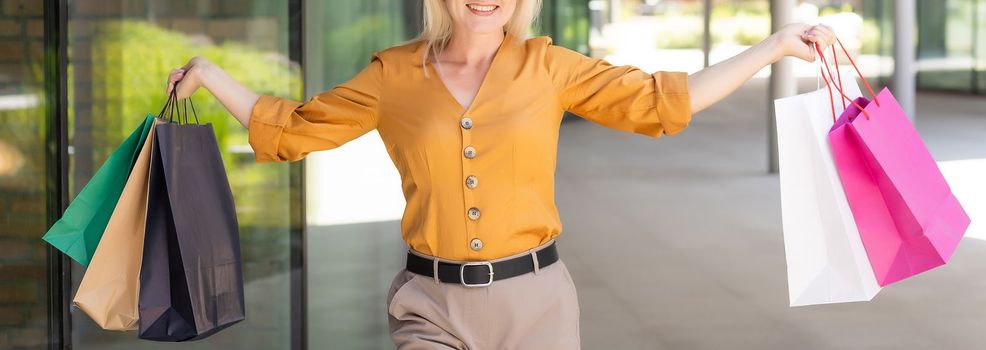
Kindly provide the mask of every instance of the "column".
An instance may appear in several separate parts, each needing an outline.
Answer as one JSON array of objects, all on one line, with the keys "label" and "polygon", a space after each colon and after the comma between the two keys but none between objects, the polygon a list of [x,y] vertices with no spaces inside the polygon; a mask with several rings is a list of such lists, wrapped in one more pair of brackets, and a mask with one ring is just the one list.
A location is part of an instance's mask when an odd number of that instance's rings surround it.
[{"label": "column", "polygon": [[[774,100],[796,94],[797,90],[796,82],[793,72],[793,65],[792,58],[783,58],[772,65],[769,85],[768,100],[768,173],[778,173],[777,137],[775,127]],[[771,26],[772,32],[778,31],[781,27],[794,21],[794,12],[797,0],[771,0],[770,4],[771,16]]]},{"label": "column", "polygon": [[712,0],[704,0],[703,5],[703,34],[702,43],[704,66],[702,67],[708,67],[712,64],[710,62],[711,40],[711,14],[713,5]]},{"label": "column", "polygon": [[893,49],[894,58],[893,85],[892,91],[906,114],[913,122],[915,117],[916,73],[914,32],[916,17],[916,0],[896,0],[894,4],[894,15],[893,26],[894,30]]}]

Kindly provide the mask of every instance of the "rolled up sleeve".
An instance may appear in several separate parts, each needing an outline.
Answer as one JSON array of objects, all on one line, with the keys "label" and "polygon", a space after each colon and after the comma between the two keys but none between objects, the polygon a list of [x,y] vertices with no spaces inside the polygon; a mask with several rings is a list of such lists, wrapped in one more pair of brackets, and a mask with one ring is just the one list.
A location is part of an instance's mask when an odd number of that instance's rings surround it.
[{"label": "rolled up sleeve", "polygon": [[546,64],[560,101],[564,109],[596,123],[612,129],[646,135],[656,138],[665,135],[674,135],[686,128],[690,123],[692,115],[687,79],[688,75],[684,72],[658,72],[650,74],[632,66],[615,66],[601,59],[588,57],[566,48],[550,45],[546,53]]},{"label": "rolled up sleeve", "polygon": [[338,147],[376,128],[379,120],[378,107],[381,93],[382,61],[375,55],[370,64],[350,80],[316,96],[303,103],[268,95],[261,96],[252,109],[249,124],[249,142],[255,153],[255,157],[257,162],[282,161],[295,161],[303,158],[313,151],[326,150]]}]

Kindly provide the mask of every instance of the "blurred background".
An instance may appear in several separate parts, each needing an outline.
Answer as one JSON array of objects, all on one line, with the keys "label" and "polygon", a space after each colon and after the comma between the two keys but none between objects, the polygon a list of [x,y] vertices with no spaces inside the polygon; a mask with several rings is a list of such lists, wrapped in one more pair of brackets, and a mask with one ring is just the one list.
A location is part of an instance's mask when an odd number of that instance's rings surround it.
[{"label": "blurred background", "polygon": [[[687,0],[546,0],[532,35],[550,35],[556,43],[589,55],[645,69],[695,72],[760,42],[778,25],[794,21],[829,24],[835,30],[871,84],[891,87],[911,116],[974,223],[950,265],[887,288],[873,302],[798,308],[788,306],[771,101],[817,88],[816,64],[789,59],[768,67],[729,98],[696,115],[688,131],[660,141],[607,129],[570,115],[561,128],[556,194],[565,229],[558,245],[579,289],[583,345],[589,349],[980,349],[986,342],[986,279],[986,229],[976,221],[986,215],[986,0],[899,1]],[[0,349],[380,349],[393,348],[388,339],[385,298],[392,277],[403,267],[405,249],[398,228],[405,205],[398,175],[376,131],[331,151],[316,153],[299,163],[255,164],[245,131],[206,90],[193,95],[199,118],[215,128],[237,205],[246,288],[247,320],[204,341],[177,345],[137,341],[135,334],[102,331],[69,302],[85,270],[44,245],[40,238],[118,144],[149,113],[157,113],[165,102],[164,85],[167,73],[197,54],[207,57],[256,92],[303,100],[347,80],[367,64],[372,53],[412,38],[420,30],[421,0],[0,0]]]}]

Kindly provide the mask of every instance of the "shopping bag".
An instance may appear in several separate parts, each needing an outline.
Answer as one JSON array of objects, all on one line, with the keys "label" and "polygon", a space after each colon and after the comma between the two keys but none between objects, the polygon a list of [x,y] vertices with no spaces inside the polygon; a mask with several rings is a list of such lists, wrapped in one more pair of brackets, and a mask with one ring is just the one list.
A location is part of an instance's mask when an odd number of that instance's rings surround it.
[{"label": "shopping bag", "polygon": [[838,172],[870,261],[879,284],[885,286],[947,263],[970,223],[970,219],[954,195],[924,143],[895,98],[886,87],[876,95],[867,83],[872,100],[862,97],[854,99],[853,103],[834,125],[828,135]]},{"label": "shopping bag", "polygon": [[143,121],[121,144],[109,157],[66,209],[61,217],[41,238],[83,266],[87,266],[99,242],[131,171],[133,165],[154,120],[154,116],[149,115]]},{"label": "shopping bag", "polygon": [[153,143],[148,191],[148,213],[140,277],[141,289],[139,300],[139,338],[160,341],[181,341],[203,339],[244,319],[245,313],[238,230],[234,204],[215,136],[211,125],[168,123],[156,126]]},{"label": "shopping bag", "polygon": [[[139,272],[142,254],[147,203],[147,193],[148,175],[154,132],[152,125],[120,197],[76,293],[72,303],[87,314],[97,325],[106,330],[136,330],[138,315]],[[161,120],[155,119],[153,125],[159,125]]]},{"label": "shopping bag", "polygon": [[[833,113],[842,113],[833,104],[831,95],[826,87],[812,92],[775,100],[775,113],[779,158],[783,233],[787,267],[790,306],[795,306],[871,300],[881,289],[876,282],[834,165],[827,139],[828,130],[833,124]],[[855,96],[861,95],[854,81],[843,86],[846,93]]]}]

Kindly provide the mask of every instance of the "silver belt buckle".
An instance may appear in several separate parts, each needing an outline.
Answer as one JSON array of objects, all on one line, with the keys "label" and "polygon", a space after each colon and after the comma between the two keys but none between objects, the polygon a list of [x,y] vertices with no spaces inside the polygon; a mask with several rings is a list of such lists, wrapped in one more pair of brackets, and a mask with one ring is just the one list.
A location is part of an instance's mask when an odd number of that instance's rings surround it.
[{"label": "silver belt buckle", "polygon": [[[492,263],[488,261],[483,261],[481,262],[467,262],[460,265],[460,282],[466,287],[482,287],[489,286],[492,282],[494,273]],[[464,270],[466,266],[470,266],[473,265],[477,266],[480,265],[484,265],[488,267],[489,271],[489,279],[486,283],[474,284],[470,284],[466,283],[464,276]]]}]

